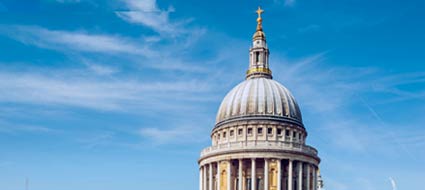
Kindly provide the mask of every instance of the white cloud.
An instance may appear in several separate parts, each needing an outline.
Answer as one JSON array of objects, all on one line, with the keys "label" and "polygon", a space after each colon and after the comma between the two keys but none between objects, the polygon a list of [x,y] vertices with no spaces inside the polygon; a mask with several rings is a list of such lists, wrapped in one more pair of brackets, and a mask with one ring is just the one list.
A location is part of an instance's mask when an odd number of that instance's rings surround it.
[{"label": "white cloud", "polygon": [[103,146],[111,144],[111,142],[115,135],[115,133],[110,131],[106,131],[108,132],[104,132],[96,133],[96,135],[89,137],[85,138],[81,138],[77,140],[78,142],[82,144],[87,148],[89,149],[94,148],[99,146]]},{"label": "white cloud", "polygon": [[[199,124],[191,124],[186,127],[176,127],[167,129],[161,128],[149,127],[140,129],[139,133],[142,137],[147,138],[152,141],[156,144],[158,145],[170,143],[189,143],[200,142],[206,140],[206,138],[198,138],[199,137],[204,134],[202,133],[203,129],[203,127],[199,127]],[[197,137],[197,138],[193,138],[193,137]]]},{"label": "white cloud", "polygon": [[[106,61],[106,64],[97,64],[93,58],[103,59],[95,54],[102,54],[105,56],[111,56],[123,60],[123,62],[161,70],[183,70],[186,72],[205,72],[205,68],[197,62],[191,62],[187,61],[188,57],[183,54],[188,48],[192,48],[200,36],[204,34],[205,30],[193,30],[191,38],[182,38],[178,40],[173,40],[157,45],[163,39],[158,36],[151,36],[140,39],[122,37],[118,35],[104,34],[95,34],[82,31],[73,31],[51,30],[36,26],[0,26],[0,33],[8,36],[22,43],[35,46],[41,48],[49,49],[61,52],[73,58],[77,64],[83,64],[93,71],[99,74],[114,74],[117,68],[116,66],[109,66],[111,61]],[[140,62],[141,58],[143,58],[144,62]]]},{"label": "white cloud", "polygon": [[1,120],[0,118],[0,133],[15,133],[19,132],[28,133],[48,133],[55,132],[57,131],[43,126],[33,125],[28,124],[24,124],[17,122],[12,122],[5,120]]},{"label": "white cloud", "polygon": [[[313,129],[316,142],[325,143],[335,148],[352,153],[379,152],[386,154],[393,155],[395,147],[413,158],[418,157],[411,146],[417,146],[418,139],[422,138],[424,133],[419,133],[416,139],[409,136],[406,131],[399,131],[395,132],[387,129],[396,127],[387,124],[373,107],[379,105],[384,105],[390,101],[403,101],[415,99],[424,99],[425,90],[408,88],[403,88],[403,85],[425,84],[425,73],[412,73],[392,74],[373,68],[357,68],[337,66],[328,67],[327,58],[331,52],[325,52],[298,59],[292,59],[272,57],[275,63],[284,63],[282,64],[272,64],[275,79],[281,82],[291,90],[301,106],[304,115],[308,114],[310,117],[304,117],[308,129]],[[387,147],[381,142],[391,143],[397,146]],[[405,122],[406,127],[419,124]],[[314,126],[307,125],[314,120]],[[363,108],[363,113],[357,110]],[[356,112],[352,111],[355,107]]]},{"label": "white cloud", "polygon": [[110,75],[118,72],[118,69],[114,68],[113,67],[99,64],[86,59],[83,59],[81,62],[84,64],[92,71],[96,74],[101,75]]},{"label": "white cloud", "polygon": [[173,37],[182,33],[183,32],[182,25],[189,20],[187,20],[179,23],[171,22],[169,17],[169,13],[173,12],[175,8],[170,7],[166,10],[161,10],[158,6],[156,0],[123,0],[126,6],[130,10],[126,11],[117,11],[116,14],[121,18],[131,23],[140,24],[149,27],[155,31],[162,34]]},{"label": "white cloud", "polygon": [[130,40],[120,36],[106,35],[92,34],[82,31],[70,31],[50,30],[35,26],[1,26],[0,32],[5,33],[11,37],[23,43],[34,45],[43,48],[58,50],[71,50],[79,52],[100,53],[116,54],[120,53],[133,54],[147,56],[154,56],[155,52],[151,51],[148,46],[141,46],[135,43]]},{"label": "white cloud", "polygon": [[395,180],[391,177],[389,177],[390,183],[391,181],[392,190],[397,190],[397,186]]},{"label": "white cloud", "polygon": [[326,51],[299,59],[290,59],[279,57],[274,57],[275,62],[284,64],[271,64],[276,73],[280,71],[285,74],[273,76],[278,80],[283,82],[295,95],[301,105],[318,112],[332,112],[354,104],[364,104],[365,102],[362,98],[362,96],[381,94],[391,95],[373,102],[373,104],[388,103],[388,101],[402,101],[412,99],[421,99],[425,98],[425,90],[418,89],[416,90],[403,88],[403,85],[421,84],[425,83],[425,72],[390,74],[382,71],[376,68],[366,67],[360,68],[336,66],[329,67],[327,63],[327,56],[330,52]]},{"label": "white cloud", "polygon": [[275,3],[282,4],[282,2],[284,6],[294,6],[296,1],[297,0],[274,0]]},{"label": "white cloud", "polygon": [[[43,105],[71,106],[102,110],[122,110],[133,108],[150,107],[150,109],[144,111],[152,111],[164,109],[176,109],[181,108],[182,110],[191,108],[197,105],[185,106],[187,102],[195,102],[212,101],[211,92],[212,86],[208,85],[201,81],[192,80],[156,81],[145,82],[129,79],[96,78],[77,72],[62,72],[44,71],[43,75],[32,73],[24,73],[0,72],[0,102],[6,102],[25,103]],[[179,99],[173,104],[169,104],[175,99]],[[49,78],[45,75],[51,75]],[[205,94],[200,97],[199,94]]]}]

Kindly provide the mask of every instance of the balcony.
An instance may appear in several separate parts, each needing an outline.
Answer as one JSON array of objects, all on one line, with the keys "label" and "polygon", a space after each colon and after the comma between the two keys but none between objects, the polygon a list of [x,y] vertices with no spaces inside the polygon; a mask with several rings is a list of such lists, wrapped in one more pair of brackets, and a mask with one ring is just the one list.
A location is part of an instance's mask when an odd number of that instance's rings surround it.
[{"label": "balcony", "polygon": [[231,142],[227,143],[219,144],[215,146],[211,146],[206,148],[201,151],[201,157],[205,157],[214,154],[222,152],[234,151],[239,150],[276,150],[301,152],[307,154],[314,156],[317,156],[318,153],[316,149],[310,146],[294,142],[280,141],[240,141],[236,142]]}]

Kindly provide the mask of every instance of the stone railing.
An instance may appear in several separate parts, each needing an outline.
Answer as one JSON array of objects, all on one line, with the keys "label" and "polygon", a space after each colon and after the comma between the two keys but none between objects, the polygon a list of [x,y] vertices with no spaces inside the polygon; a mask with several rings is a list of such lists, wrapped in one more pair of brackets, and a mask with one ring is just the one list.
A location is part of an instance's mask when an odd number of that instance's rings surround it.
[{"label": "stone railing", "polygon": [[285,150],[302,152],[308,154],[312,155],[317,156],[318,153],[316,149],[310,146],[294,142],[280,141],[240,141],[236,142],[232,142],[220,144],[206,148],[201,151],[201,158],[213,154],[223,152],[239,150]]}]

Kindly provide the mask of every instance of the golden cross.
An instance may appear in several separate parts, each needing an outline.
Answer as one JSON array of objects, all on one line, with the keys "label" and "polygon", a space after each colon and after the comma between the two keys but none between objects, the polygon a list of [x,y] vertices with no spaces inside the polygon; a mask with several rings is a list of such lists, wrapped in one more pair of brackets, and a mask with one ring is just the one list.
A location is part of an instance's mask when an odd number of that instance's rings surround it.
[{"label": "golden cross", "polygon": [[261,14],[265,11],[260,8],[262,7],[258,7],[258,10],[255,12],[258,14],[258,18],[261,18]]}]

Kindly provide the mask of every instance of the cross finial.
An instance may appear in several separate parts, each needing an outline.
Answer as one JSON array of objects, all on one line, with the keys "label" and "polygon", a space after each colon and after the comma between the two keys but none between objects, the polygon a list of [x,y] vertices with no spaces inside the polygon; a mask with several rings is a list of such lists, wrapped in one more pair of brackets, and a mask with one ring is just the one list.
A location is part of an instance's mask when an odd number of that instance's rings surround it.
[{"label": "cross finial", "polygon": [[264,11],[264,9],[263,11],[259,5],[257,12],[256,10],[257,15],[258,13],[257,24],[258,22],[257,27],[257,31],[262,31],[262,19],[261,15]]},{"label": "cross finial", "polygon": [[262,10],[260,6],[259,6],[257,11],[256,11],[258,15],[258,18],[261,18],[261,14],[265,11],[263,10]]}]

